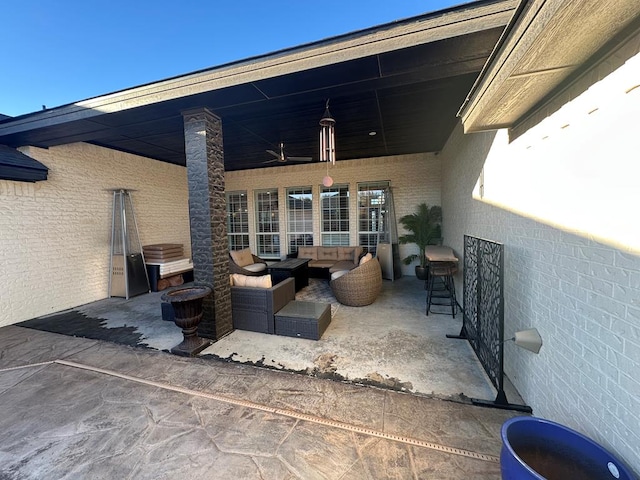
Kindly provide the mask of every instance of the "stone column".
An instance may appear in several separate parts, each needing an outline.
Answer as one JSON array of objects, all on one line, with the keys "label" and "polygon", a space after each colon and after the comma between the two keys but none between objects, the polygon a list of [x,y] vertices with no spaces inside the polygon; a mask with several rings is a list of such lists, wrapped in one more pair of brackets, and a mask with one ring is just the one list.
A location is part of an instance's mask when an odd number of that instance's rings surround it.
[{"label": "stone column", "polygon": [[187,174],[188,178],[191,245],[194,268],[194,283],[210,286],[214,293],[205,299],[203,319],[198,328],[198,336],[216,340],[233,330],[231,311],[230,289],[228,259],[228,245],[226,227],[226,208],[222,124],[220,119],[204,107],[183,112]]}]

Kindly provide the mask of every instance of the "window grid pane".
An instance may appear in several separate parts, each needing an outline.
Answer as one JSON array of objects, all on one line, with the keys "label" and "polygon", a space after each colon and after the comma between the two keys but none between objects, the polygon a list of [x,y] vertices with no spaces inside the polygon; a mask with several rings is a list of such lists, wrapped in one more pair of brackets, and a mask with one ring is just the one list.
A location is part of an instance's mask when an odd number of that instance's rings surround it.
[{"label": "window grid pane", "polygon": [[227,202],[227,231],[229,246],[229,250],[237,250],[249,248],[249,234],[247,196],[246,191],[241,191],[237,192],[228,192],[226,198]]},{"label": "window grid pane", "polygon": [[349,190],[348,185],[337,185],[329,188],[321,187],[321,240],[323,246],[349,246]]},{"label": "window grid pane", "polygon": [[256,240],[258,255],[269,258],[280,258],[280,252],[279,223],[278,200],[278,193],[276,188],[271,190],[259,191],[255,192],[256,198]]},{"label": "window grid pane", "polygon": [[289,253],[297,253],[299,246],[309,245],[313,245],[313,228],[312,191],[311,187],[293,187],[287,189],[287,207],[288,223],[287,232]]},{"label": "window grid pane", "polygon": [[359,245],[367,248],[374,256],[376,252],[378,238],[384,238],[386,229],[384,212],[386,212],[386,198],[385,194],[386,190],[389,186],[389,182],[378,182],[374,183],[358,184],[358,231]]}]

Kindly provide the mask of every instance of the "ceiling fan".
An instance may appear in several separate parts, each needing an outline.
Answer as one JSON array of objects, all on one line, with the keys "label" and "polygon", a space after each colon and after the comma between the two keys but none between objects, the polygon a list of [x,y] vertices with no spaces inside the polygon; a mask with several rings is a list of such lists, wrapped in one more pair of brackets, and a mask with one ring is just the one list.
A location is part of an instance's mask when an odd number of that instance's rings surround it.
[{"label": "ceiling fan", "polygon": [[276,158],[263,162],[265,164],[272,163],[276,162],[285,163],[289,161],[298,162],[310,162],[313,160],[312,157],[290,156],[286,155],[284,151],[284,142],[279,142],[280,150],[279,152],[269,149],[265,151]]}]

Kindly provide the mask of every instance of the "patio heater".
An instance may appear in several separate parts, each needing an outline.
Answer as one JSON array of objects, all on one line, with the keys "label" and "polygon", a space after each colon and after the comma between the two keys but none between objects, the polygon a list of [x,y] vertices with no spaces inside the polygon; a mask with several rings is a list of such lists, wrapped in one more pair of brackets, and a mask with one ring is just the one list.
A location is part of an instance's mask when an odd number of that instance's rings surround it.
[{"label": "patio heater", "polygon": [[109,289],[109,297],[121,297],[128,298],[150,291],[148,276],[145,265],[130,194],[131,190],[121,189],[112,189],[113,195],[113,203],[111,243]]}]

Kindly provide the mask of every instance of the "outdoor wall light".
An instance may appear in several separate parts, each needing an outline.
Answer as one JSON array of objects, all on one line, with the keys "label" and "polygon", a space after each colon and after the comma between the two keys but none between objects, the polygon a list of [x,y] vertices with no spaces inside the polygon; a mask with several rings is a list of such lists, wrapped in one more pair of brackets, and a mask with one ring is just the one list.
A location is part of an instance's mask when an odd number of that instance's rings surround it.
[{"label": "outdoor wall light", "polygon": [[325,111],[319,123],[321,127],[320,132],[320,154],[319,158],[320,162],[331,162],[332,165],[335,165],[335,123],[336,123],[329,110],[329,99],[326,103]]},{"label": "outdoor wall light", "polygon": [[518,346],[534,353],[538,354],[541,348],[543,342],[541,337],[539,333],[536,328],[516,332],[512,338],[505,340],[508,341],[513,341]]}]

